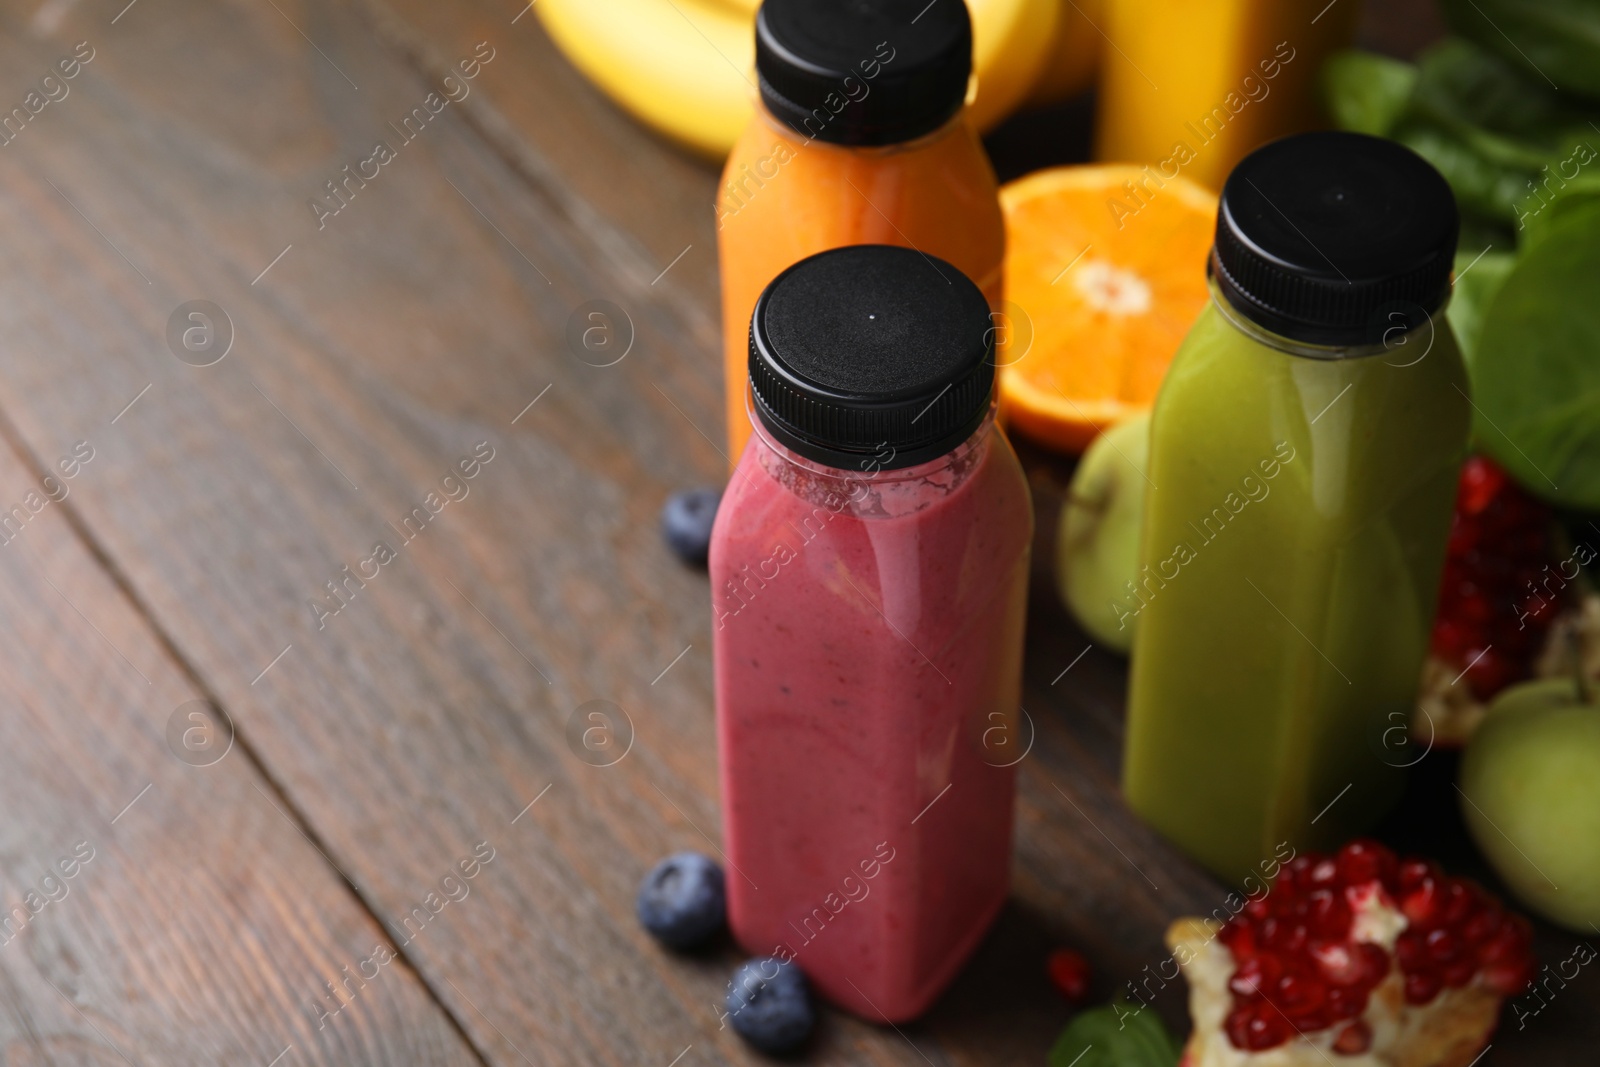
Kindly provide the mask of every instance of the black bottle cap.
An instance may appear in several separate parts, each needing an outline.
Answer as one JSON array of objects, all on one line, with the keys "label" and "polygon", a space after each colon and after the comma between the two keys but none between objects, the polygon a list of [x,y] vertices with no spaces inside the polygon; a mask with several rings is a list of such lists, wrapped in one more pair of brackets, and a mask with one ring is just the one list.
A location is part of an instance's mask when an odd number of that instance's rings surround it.
[{"label": "black bottle cap", "polygon": [[988,414],[995,375],[990,308],[978,287],[950,263],[904,247],[862,245],[829,250],[797,262],[775,278],[758,299],[751,321],[749,369],[755,414],[774,439],[805,458],[852,471],[905,468],[945,455],[971,436]]},{"label": "black bottle cap", "polygon": [[1220,289],[1237,312],[1275,334],[1312,345],[1349,346],[1381,343],[1397,329],[1418,327],[1441,308],[1448,296],[1459,221],[1455,200],[1445,179],[1425,159],[1398,143],[1362,134],[1325,131],[1289,136],[1261,147],[1238,164],[1227,179],[1219,206],[1211,271]]},{"label": "black bottle cap", "polygon": [[756,19],[756,63],[762,99],[769,111],[804,137],[846,145],[881,145],[905,142],[934,130],[954,116],[964,103],[972,61],[972,29],[964,0],[764,0]]}]

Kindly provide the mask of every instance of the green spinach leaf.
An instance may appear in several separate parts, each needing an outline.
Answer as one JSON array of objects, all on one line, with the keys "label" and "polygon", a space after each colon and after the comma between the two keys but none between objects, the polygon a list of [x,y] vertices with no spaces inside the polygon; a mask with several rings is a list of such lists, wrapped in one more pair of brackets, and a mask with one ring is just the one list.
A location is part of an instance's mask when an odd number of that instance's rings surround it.
[{"label": "green spinach leaf", "polygon": [[1490,162],[1465,142],[1437,125],[1408,119],[1402,122],[1395,132],[1394,137],[1424,157],[1438,169],[1450,185],[1463,212],[1510,225],[1515,225],[1519,206],[1530,193],[1531,170]]},{"label": "green spinach leaf", "polygon": [[1182,1050],[1154,1011],[1132,1005],[1120,999],[1112,1004],[1083,1012],[1071,1021],[1049,1053],[1048,1067],[1175,1067]]},{"label": "green spinach leaf", "polygon": [[[1541,186],[1537,195],[1529,198],[1518,220],[1521,240],[1526,245],[1535,244],[1549,234],[1557,231],[1569,212],[1600,197],[1600,167],[1596,167],[1590,172],[1585,172],[1569,182],[1563,182],[1551,189]],[[1600,147],[1600,137],[1596,137],[1595,144]],[[1600,156],[1589,156],[1591,160],[1600,159]]]},{"label": "green spinach leaf", "polygon": [[1453,31],[1488,48],[1551,87],[1600,99],[1600,6],[1592,0],[1442,0],[1446,20]]},{"label": "green spinach leaf", "polygon": [[1491,247],[1477,251],[1466,250],[1458,253],[1455,263],[1455,280],[1447,314],[1470,374],[1488,305],[1516,264],[1514,253],[1498,251]]},{"label": "green spinach leaf", "polygon": [[1524,76],[1522,72],[1495,55],[1466,40],[1452,38],[1429,49],[1419,58],[1419,76],[1410,107],[1411,115],[1440,125],[1494,164],[1535,170],[1556,155],[1569,150],[1577,136],[1593,137],[1595,131],[1587,125],[1587,113],[1568,106],[1555,91]]},{"label": "green spinach leaf", "polygon": [[1407,105],[1418,77],[1418,70],[1414,65],[1362,50],[1351,49],[1338,52],[1329,57],[1320,71],[1320,85],[1324,104],[1335,125],[1342,129],[1382,136],[1389,133]]},{"label": "green spinach leaf", "polygon": [[1500,288],[1489,301],[1471,365],[1475,408],[1474,436],[1479,447],[1505,466],[1524,486],[1562,506],[1600,511],[1600,303],[1593,291],[1600,274],[1600,200],[1585,198],[1562,212],[1540,239],[1526,247]]}]

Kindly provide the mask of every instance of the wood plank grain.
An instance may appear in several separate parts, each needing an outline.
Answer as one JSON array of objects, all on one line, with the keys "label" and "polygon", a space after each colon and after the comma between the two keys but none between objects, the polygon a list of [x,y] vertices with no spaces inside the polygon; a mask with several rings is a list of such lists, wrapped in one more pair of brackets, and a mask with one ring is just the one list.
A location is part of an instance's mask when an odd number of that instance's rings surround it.
[{"label": "wood plank grain", "polygon": [[[692,253],[655,285],[652,277],[681,247],[709,234],[709,172],[666,151],[621,119],[559,124],[576,84],[543,46],[484,29],[494,54],[467,100],[443,107],[408,140],[393,127],[439,87],[431,67],[375,38],[370,23],[343,6],[142,0],[110,24],[120,3],[75,8],[29,41],[19,1],[0,49],[4,69],[29,69],[86,36],[101,50],[65,98],[0,155],[0,292],[8,358],[0,367],[0,402],[34,456],[51,456],[67,427],[109,418],[106,475],[64,503],[235,723],[338,864],[491,1063],[752,1063],[715,1011],[735,950],[668,960],[633,924],[631,896],[647,864],[674,847],[717,847],[705,579],[678,567],[658,544],[654,515],[669,488],[720,476],[714,287]],[[819,1063],[1036,1063],[1068,1013],[1038,977],[1045,950],[1058,939],[1083,946],[1110,987],[1161,961],[1160,930],[1173,915],[1217,906],[1224,892],[1135,821],[1114,796],[1121,667],[1095,651],[1054,682],[1084,644],[1038,585],[1028,652],[1028,700],[1039,735],[1022,773],[1015,902],[973,965],[927,1020],[900,1033],[829,1015],[815,1051]],[[168,351],[167,322],[178,305],[202,297],[223,306],[233,324],[233,349],[213,367],[191,367]],[[597,297],[626,309],[637,338],[620,364],[592,367],[568,347],[568,318]],[[590,766],[566,737],[573,711],[595,697],[614,701],[632,719],[633,745],[615,766]],[[480,839],[497,849],[469,893],[411,932],[403,922]],[[550,134],[506,140],[501,100],[525,94],[549,112]],[[339,204],[324,191],[382,138],[395,154]],[[493,453],[472,479],[441,483],[482,442]],[[449,62],[478,45],[440,32],[432,38]],[[1176,1022],[1184,1014],[1175,985],[1155,1005]],[[586,135],[605,166],[577,168]],[[361,569],[382,540],[394,558]]]},{"label": "wood plank grain", "polygon": [[[342,985],[387,937],[312,842],[243,745],[232,745],[200,692],[68,524],[75,495],[117,469],[114,433],[97,417],[61,429],[43,470],[26,467],[7,442],[0,447],[0,710],[0,1060],[8,1064],[472,1064],[480,1061],[404,960],[370,967],[374,980]],[[55,465],[64,459],[76,475],[66,479]]]}]

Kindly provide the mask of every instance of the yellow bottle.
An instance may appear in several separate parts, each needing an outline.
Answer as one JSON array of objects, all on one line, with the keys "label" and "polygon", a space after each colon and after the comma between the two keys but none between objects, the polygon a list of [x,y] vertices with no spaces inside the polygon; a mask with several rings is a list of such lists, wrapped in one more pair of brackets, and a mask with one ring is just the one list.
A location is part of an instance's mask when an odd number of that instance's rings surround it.
[{"label": "yellow bottle", "polygon": [[1316,74],[1326,55],[1349,42],[1360,0],[1106,0],[1105,35],[1109,42],[1104,51],[1098,103],[1096,157],[1101,160],[1147,164],[1150,176],[1128,193],[1130,212],[1178,173],[1218,190],[1237,161],[1265,142],[1323,124],[1315,96]]}]

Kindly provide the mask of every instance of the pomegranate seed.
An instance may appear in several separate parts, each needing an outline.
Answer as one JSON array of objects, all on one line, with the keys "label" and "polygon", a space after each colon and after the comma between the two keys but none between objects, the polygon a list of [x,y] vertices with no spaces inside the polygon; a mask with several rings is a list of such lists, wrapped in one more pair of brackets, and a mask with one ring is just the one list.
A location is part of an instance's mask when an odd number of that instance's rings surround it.
[{"label": "pomegranate seed", "polygon": [[1370,990],[1362,987],[1345,987],[1333,986],[1328,991],[1327,1009],[1334,1020],[1352,1019],[1365,1010],[1370,994]]},{"label": "pomegranate seed", "polygon": [[1396,941],[1395,952],[1402,971],[1410,972],[1419,970],[1427,964],[1427,954],[1422,932],[1415,929],[1408,929],[1401,932]]},{"label": "pomegranate seed", "polygon": [[1310,868],[1323,857],[1315,853],[1299,854],[1281,868],[1275,885],[1275,889],[1288,890],[1292,893],[1305,887],[1305,877]]},{"label": "pomegranate seed", "polygon": [[1236,1046],[1251,1051],[1262,1051],[1284,1043],[1289,1039],[1291,1032],[1290,1023],[1275,1009],[1266,1003],[1258,1003],[1239,1010],[1246,1014],[1239,1031],[1242,1041],[1235,1042]]},{"label": "pomegranate seed", "polygon": [[1369,839],[1356,839],[1345,845],[1338,854],[1337,861],[1341,881],[1347,886],[1361,885],[1376,880],[1388,882],[1397,873],[1397,863],[1392,852],[1382,845]]},{"label": "pomegranate seed", "polygon": [[1481,945],[1489,940],[1504,924],[1504,914],[1496,907],[1490,907],[1471,917],[1463,927],[1463,935],[1471,945]]},{"label": "pomegranate seed", "polygon": [[1327,987],[1322,981],[1294,973],[1288,973],[1278,980],[1276,988],[1268,998],[1278,1005],[1287,1015],[1294,1016],[1320,1008],[1326,1001]]},{"label": "pomegranate seed", "polygon": [[1350,1024],[1343,1028],[1333,1042],[1332,1048],[1335,1053],[1350,1056],[1363,1054],[1370,1048],[1372,1037],[1370,1028],[1363,1022],[1358,1021]]},{"label": "pomegranate seed", "polygon": [[1315,937],[1330,940],[1343,940],[1348,934],[1352,920],[1351,911],[1343,896],[1327,889],[1318,889],[1307,898],[1308,910],[1308,928]]},{"label": "pomegranate seed", "polygon": [[1532,959],[1526,959],[1500,963],[1496,963],[1485,966],[1481,973],[1485,983],[1489,988],[1504,997],[1512,997],[1520,994],[1528,987],[1536,973]]},{"label": "pomegranate seed", "polygon": [[1463,464],[1458,489],[1458,511],[1468,515],[1480,515],[1506,486],[1506,477],[1499,467],[1485,457],[1472,456]]},{"label": "pomegranate seed", "polygon": [[1484,946],[1479,956],[1485,963],[1514,962],[1526,954],[1529,938],[1526,930],[1517,924],[1520,917],[1512,916]]},{"label": "pomegranate seed", "polygon": [[1229,983],[1230,990],[1239,998],[1251,998],[1275,986],[1284,973],[1280,958],[1271,953],[1263,953],[1240,963]]},{"label": "pomegranate seed", "polygon": [[1310,949],[1310,953],[1323,977],[1338,985],[1351,985],[1360,980],[1362,967],[1359,958],[1349,947],[1339,942],[1314,942]]},{"label": "pomegranate seed", "polygon": [[1338,876],[1338,868],[1336,862],[1331,859],[1321,859],[1311,867],[1308,877],[1308,885],[1316,887],[1323,887],[1330,886],[1336,883]]},{"label": "pomegranate seed", "polygon": [[1429,875],[1424,877],[1416,887],[1403,895],[1400,902],[1400,909],[1414,926],[1431,926],[1438,920],[1440,913],[1441,886],[1435,876]]},{"label": "pomegranate seed", "polygon": [[1361,962],[1361,969],[1363,973],[1363,983],[1370,987],[1375,986],[1388,973],[1390,966],[1390,956],[1381,946],[1367,942],[1357,943],[1356,949],[1357,955]]},{"label": "pomegranate seed", "polygon": [[1242,959],[1254,953],[1254,936],[1250,927],[1245,921],[1235,918],[1225,923],[1218,932],[1217,939],[1232,951],[1236,959]]},{"label": "pomegranate seed", "polygon": [[1476,904],[1471,888],[1461,880],[1451,879],[1444,890],[1442,902],[1442,923],[1448,926],[1457,926],[1463,923],[1475,909]]},{"label": "pomegranate seed", "polygon": [[1434,962],[1442,964],[1454,962],[1460,957],[1462,945],[1457,935],[1450,929],[1441,927],[1430,931],[1425,935],[1424,940],[1428,955]]},{"label": "pomegranate seed", "polygon": [[1069,1002],[1079,1002],[1087,995],[1091,976],[1091,968],[1084,956],[1072,949],[1062,948],[1051,953],[1047,962],[1048,974],[1056,987]]},{"label": "pomegranate seed", "polygon": [[1460,988],[1466,986],[1471,980],[1476,972],[1476,963],[1468,958],[1449,963],[1440,968],[1439,974],[1442,984],[1448,988]]},{"label": "pomegranate seed", "polygon": [[1289,953],[1299,953],[1304,949],[1309,939],[1309,932],[1305,923],[1299,922],[1286,928],[1287,932],[1283,938],[1280,947]]},{"label": "pomegranate seed", "polygon": [[1562,608],[1558,595],[1544,587],[1555,560],[1551,510],[1519,487],[1502,470],[1483,457],[1471,457],[1461,472],[1431,644],[1434,654],[1453,666],[1465,669],[1467,684],[1476,698],[1486,700],[1506,686],[1529,675],[1549,627]]},{"label": "pomegranate seed", "polygon": [[1324,1006],[1319,1008],[1291,1014],[1290,1020],[1293,1026],[1303,1033],[1310,1033],[1328,1028],[1334,1020]]},{"label": "pomegranate seed", "polygon": [[1247,1006],[1235,1006],[1224,1019],[1224,1031],[1230,1042],[1236,1048],[1243,1049],[1247,1047],[1249,1023],[1253,1015]]},{"label": "pomegranate seed", "polygon": [[1436,867],[1429,861],[1412,858],[1404,861],[1400,866],[1398,876],[1400,891],[1405,892],[1413,889],[1421,883],[1423,879],[1435,873]]},{"label": "pomegranate seed", "polygon": [[1414,1005],[1421,1005],[1432,1001],[1439,993],[1441,986],[1438,977],[1428,972],[1411,972],[1404,975],[1404,996],[1407,1003]]}]

